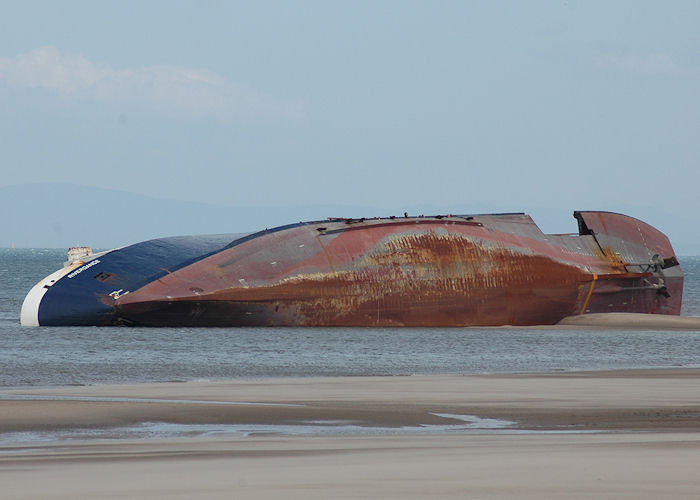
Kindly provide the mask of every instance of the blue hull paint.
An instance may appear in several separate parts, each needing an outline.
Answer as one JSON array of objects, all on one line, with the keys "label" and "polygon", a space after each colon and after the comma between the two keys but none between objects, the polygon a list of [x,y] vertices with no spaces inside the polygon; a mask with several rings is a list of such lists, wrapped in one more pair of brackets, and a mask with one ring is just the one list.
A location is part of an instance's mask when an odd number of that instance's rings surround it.
[{"label": "blue hull paint", "polygon": [[99,263],[92,265],[86,265],[59,280],[47,289],[39,307],[38,316],[40,326],[50,326],[113,325],[118,323],[115,311],[110,302],[114,300],[110,294],[118,295],[138,288],[160,277],[190,264],[221,250],[231,243],[239,235],[231,234],[221,235],[173,237],[150,240],[112,251],[98,257]]}]

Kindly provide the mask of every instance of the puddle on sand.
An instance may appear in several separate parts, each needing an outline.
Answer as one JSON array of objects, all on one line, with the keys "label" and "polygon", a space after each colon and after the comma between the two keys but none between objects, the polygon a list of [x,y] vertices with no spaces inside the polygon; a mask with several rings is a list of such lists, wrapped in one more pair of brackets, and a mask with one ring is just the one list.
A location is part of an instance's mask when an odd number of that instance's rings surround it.
[{"label": "puddle on sand", "polygon": [[[515,422],[505,420],[482,418],[476,416],[438,413],[433,415],[460,422],[438,425],[429,425],[394,427],[366,426],[357,421],[339,420],[324,420],[302,421],[296,424],[271,425],[263,424],[184,424],[161,422],[145,422],[131,426],[90,429],[71,429],[55,431],[41,431],[8,433],[0,434],[0,445],[8,446],[24,444],[90,440],[94,439],[113,440],[192,438],[275,436],[348,436],[449,434],[491,434],[495,433],[518,434],[580,433],[588,431],[557,430],[539,431],[514,429]],[[11,452],[11,448],[2,452]]]}]

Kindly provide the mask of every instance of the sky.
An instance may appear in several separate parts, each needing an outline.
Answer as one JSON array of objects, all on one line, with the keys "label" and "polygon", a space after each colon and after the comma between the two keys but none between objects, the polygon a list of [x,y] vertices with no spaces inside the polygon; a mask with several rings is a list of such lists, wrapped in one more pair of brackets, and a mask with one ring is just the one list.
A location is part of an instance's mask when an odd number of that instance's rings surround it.
[{"label": "sky", "polygon": [[522,211],[536,206],[563,210],[568,218],[574,209],[620,210],[638,205],[700,220],[700,65],[700,2],[590,1],[197,1],[31,1],[3,3],[0,30],[0,186],[38,182],[64,182],[126,191],[160,198],[238,206],[340,204],[381,207],[482,205],[485,211]]}]

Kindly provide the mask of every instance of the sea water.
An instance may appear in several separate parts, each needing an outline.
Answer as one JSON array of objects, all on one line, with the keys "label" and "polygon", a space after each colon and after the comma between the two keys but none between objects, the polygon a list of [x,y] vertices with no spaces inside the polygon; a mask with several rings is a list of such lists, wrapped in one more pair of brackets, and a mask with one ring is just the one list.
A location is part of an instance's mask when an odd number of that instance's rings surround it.
[{"label": "sea water", "polygon": [[[116,327],[19,327],[19,315],[24,296],[37,281],[61,267],[65,259],[66,249],[0,249],[0,388],[228,379],[238,378],[490,373],[567,371],[700,366],[700,331],[609,330],[537,328],[140,328]],[[680,262],[685,274],[683,315],[700,316],[700,257],[680,257]]]}]

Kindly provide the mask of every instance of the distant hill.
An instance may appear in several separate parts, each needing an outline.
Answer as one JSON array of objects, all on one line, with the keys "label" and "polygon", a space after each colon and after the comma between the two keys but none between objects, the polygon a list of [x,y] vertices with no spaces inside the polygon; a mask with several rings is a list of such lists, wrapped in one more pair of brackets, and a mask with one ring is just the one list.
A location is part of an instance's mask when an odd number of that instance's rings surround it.
[{"label": "distant hill", "polygon": [[330,217],[367,217],[401,215],[406,211],[412,215],[424,214],[428,215],[454,213],[482,213],[516,211],[529,213],[544,232],[557,233],[577,232],[577,225],[572,216],[573,210],[612,210],[636,217],[656,227],[667,234],[679,255],[700,255],[700,221],[687,216],[678,217],[653,208],[635,206],[553,208],[538,206],[513,207],[503,203],[486,206],[468,204],[440,206],[417,201],[404,207],[371,207],[359,205],[318,205],[242,207],[159,199],[127,192],[63,183],[35,183],[0,187],[0,247],[46,247],[65,248],[78,245],[87,245],[96,248],[111,248],[159,237],[177,235],[250,232],[304,220],[318,220]]},{"label": "distant hill", "polygon": [[37,183],[0,187],[0,246],[9,247],[14,243],[18,247],[63,247],[86,245],[98,248],[112,248],[158,237],[177,235],[250,232],[302,220],[324,219],[329,216],[351,216],[362,211],[362,207],[342,206],[255,207],[238,207],[159,199],[121,191],[59,183]]}]

